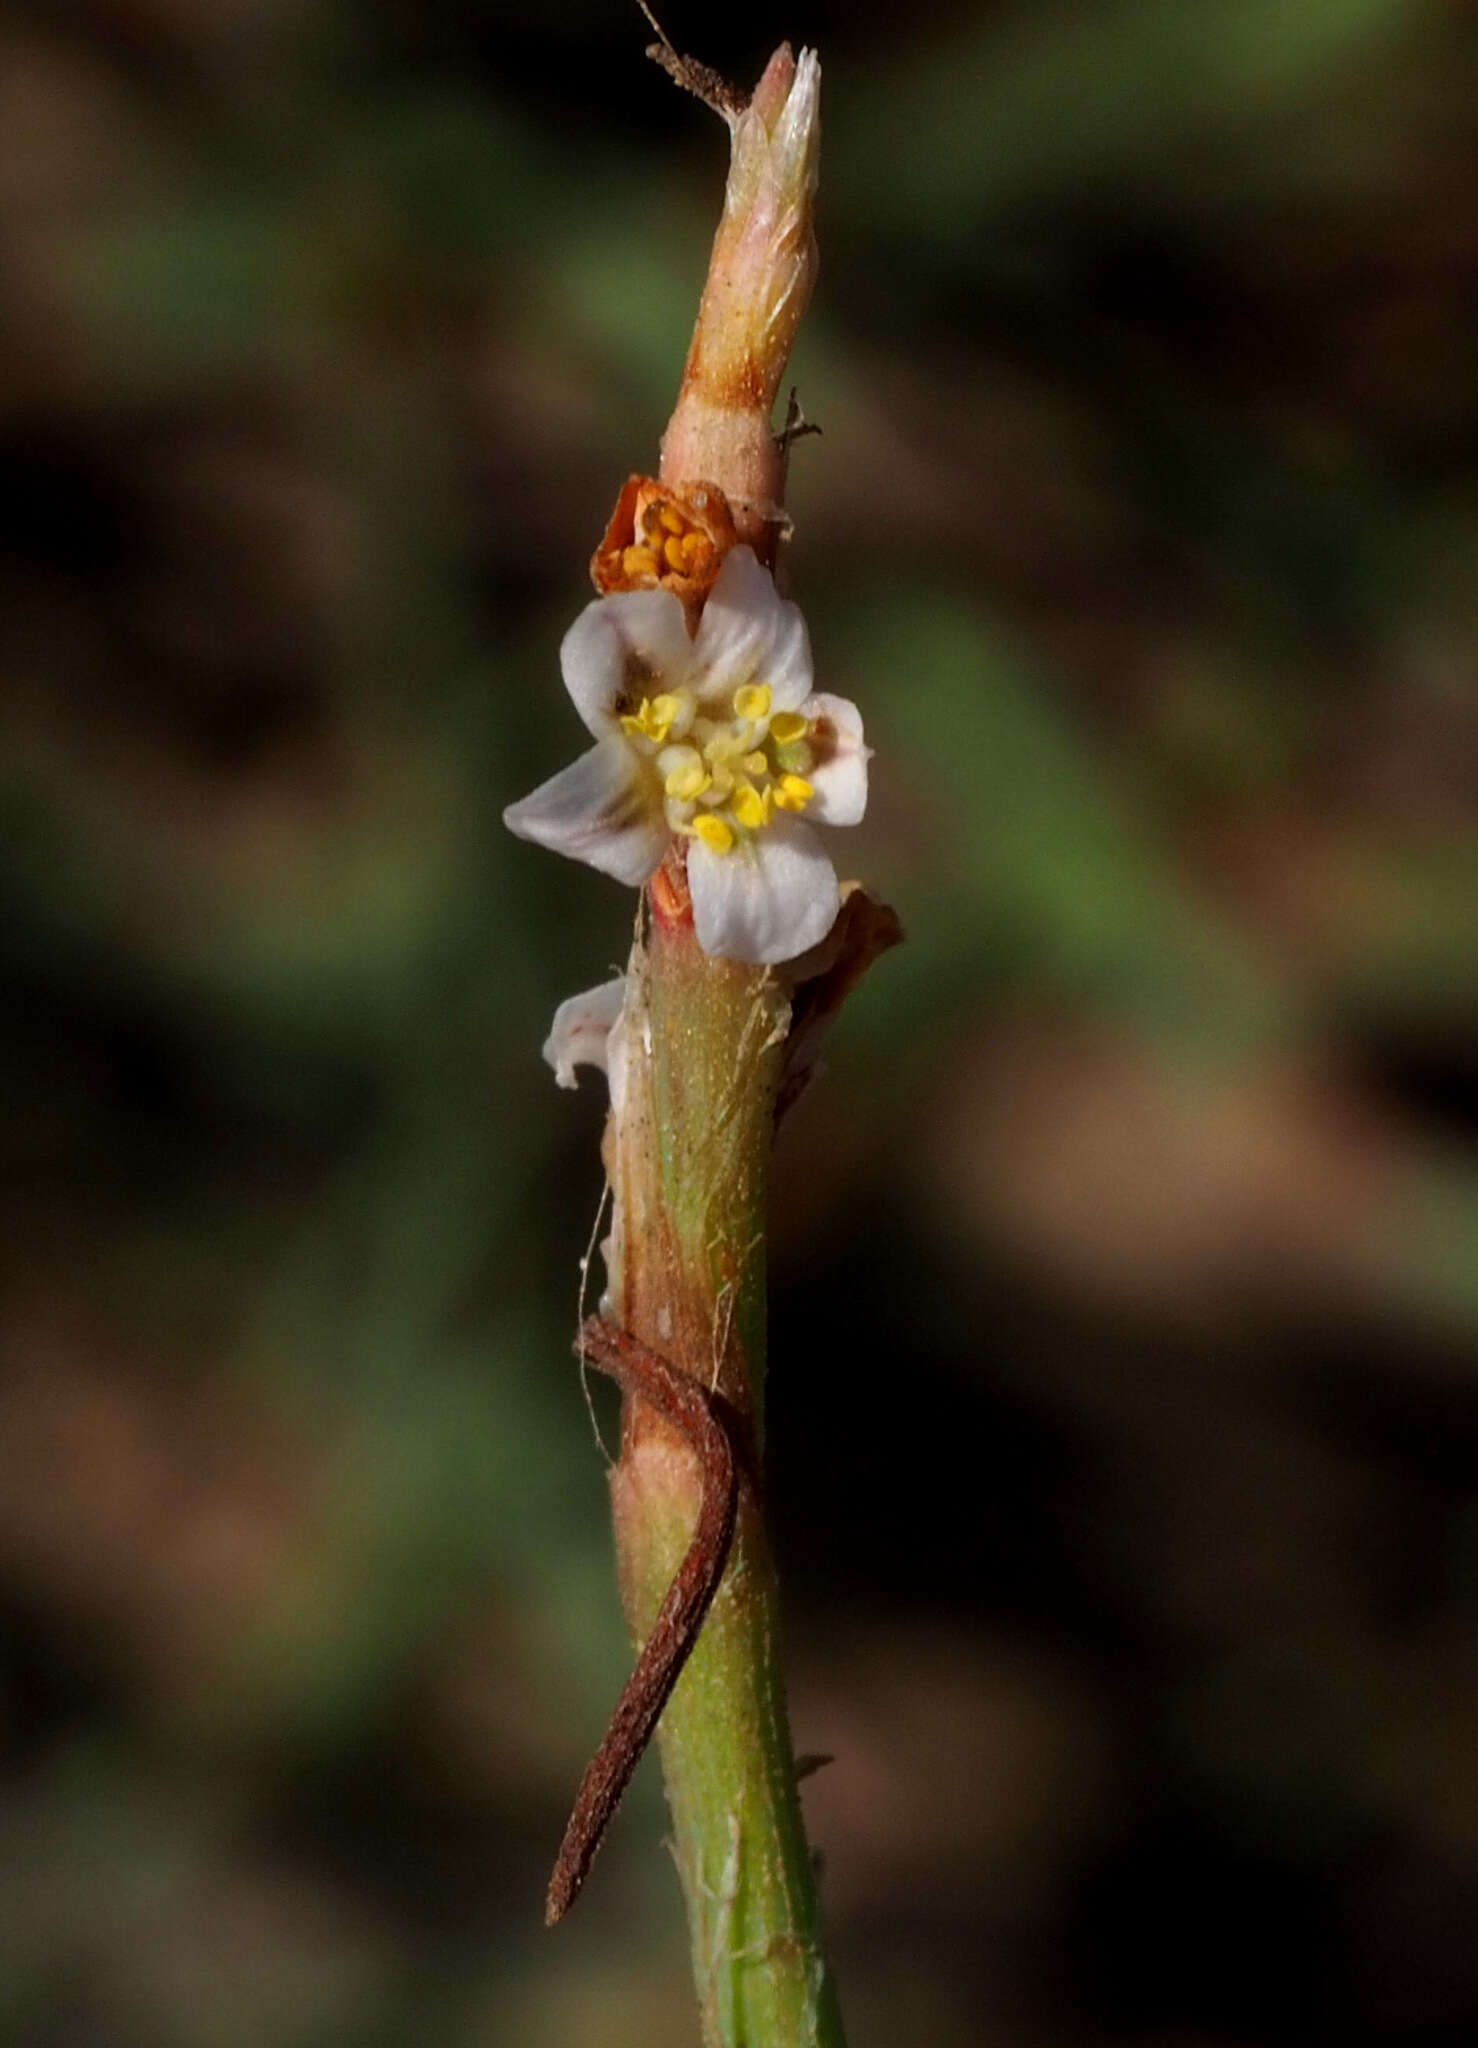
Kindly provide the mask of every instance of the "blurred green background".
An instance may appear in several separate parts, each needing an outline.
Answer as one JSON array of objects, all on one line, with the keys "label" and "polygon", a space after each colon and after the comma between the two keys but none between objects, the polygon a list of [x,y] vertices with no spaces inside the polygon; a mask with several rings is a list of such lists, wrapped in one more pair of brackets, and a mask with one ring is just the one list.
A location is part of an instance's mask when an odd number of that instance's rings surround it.
[{"label": "blurred green background", "polygon": [[[781,37],[820,44],[825,68],[821,279],[794,376],[824,435],[795,449],[791,566],[826,685],[862,703],[877,747],[872,812],[842,850],[910,931],[852,1005],[776,1160],[771,1500],[787,1590],[796,1743],[837,1759],[806,1785],[853,2044],[1469,2042],[1478,2001],[1478,14],[1452,0],[1118,0],[686,10],[668,0],[673,40],[746,81]],[[675,390],[723,182],[723,131],[641,58],[647,28],[620,0],[39,0],[0,12],[0,2035],[27,2048],[675,2048],[697,2037],[656,1771],[645,1767],[575,1919],[546,1935],[541,1892],[572,1788],[625,1669],[600,1466],[568,1348],[599,1179],[600,1088],[559,1096],[537,1054],[553,1005],[625,957],[631,897],[500,832],[500,807],[568,759],[579,734],[554,657],[621,478],[649,466]]]}]

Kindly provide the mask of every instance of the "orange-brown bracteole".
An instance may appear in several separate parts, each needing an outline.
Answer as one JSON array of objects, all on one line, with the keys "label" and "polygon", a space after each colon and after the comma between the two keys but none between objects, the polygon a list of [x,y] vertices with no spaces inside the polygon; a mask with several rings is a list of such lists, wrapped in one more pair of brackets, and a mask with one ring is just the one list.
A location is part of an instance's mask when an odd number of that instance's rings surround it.
[{"label": "orange-brown bracteole", "polygon": [[737,539],[728,499],[716,484],[695,481],[675,490],[653,478],[633,474],[625,482],[601,543],[591,561],[591,577],[600,594],[657,587],[671,590],[685,604],[691,627],[724,558]]}]

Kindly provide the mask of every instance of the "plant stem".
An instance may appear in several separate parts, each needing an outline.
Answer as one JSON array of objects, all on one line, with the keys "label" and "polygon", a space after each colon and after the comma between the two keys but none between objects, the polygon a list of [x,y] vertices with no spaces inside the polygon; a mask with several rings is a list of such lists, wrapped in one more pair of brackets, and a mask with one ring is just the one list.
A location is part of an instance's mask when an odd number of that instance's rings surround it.
[{"label": "plant stem", "polygon": [[[703,954],[694,938],[680,841],[648,886],[646,925],[627,970],[620,1080],[614,1059],[607,1161],[615,1199],[608,1271],[610,1314],[635,1340],[712,1389],[748,1456],[729,1562],[695,1648],[658,1726],[706,2048],[844,2048],[839,2007],[821,1946],[814,1873],[800,1811],[781,1674],[778,1591],[757,1489],[763,1449],[766,1181],[790,1010],[787,982],[774,972]],[[771,566],[782,523],[783,460],[771,428],[772,407],[816,269],[813,211],[819,142],[819,62],[780,47],[748,100],[674,54],[675,74],[725,115],[732,150],[724,205],[676,407],[662,441],[661,483],[676,492],[724,493],[738,538]],[[633,1635],[644,1641],[691,1540],[703,1489],[691,1445],[641,1398],[627,1397],[612,1495],[622,1594]]]},{"label": "plant stem", "polygon": [[[790,1007],[776,976],[703,955],[660,877],[648,934],[634,952],[628,977],[626,1099],[615,1129],[613,1172],[621,1224],[612,1262],[614,1305],[631,1334],[707,1384],[726,1400],[759,1465],[762,1440],[764,1345],[764,1212],[775,1097]],[[658,1731],[707,2048],[843,2048],[840,2012],[820,1941],[814,1873],[802,1823],[781,1676],[778,1587],[752,1477],[745,1483],[728,1570]],[[699,1488],[695,1458],[682,1438],[640,1401],[626,1402],[621,1459],[611,1478],[623,1598],[634,1635],[643,1639],[693,1532]]]}]

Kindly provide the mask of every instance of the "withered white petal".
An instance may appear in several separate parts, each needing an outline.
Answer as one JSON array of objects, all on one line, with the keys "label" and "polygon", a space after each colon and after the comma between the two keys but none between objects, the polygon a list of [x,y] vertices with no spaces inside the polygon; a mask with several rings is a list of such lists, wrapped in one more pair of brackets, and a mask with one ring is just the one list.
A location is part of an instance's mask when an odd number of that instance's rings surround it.
[{"label": "withered white petal", "polygon": [[621,976],[563,1001],[556,1010],[549,1034],[542,1049],[543,1060],[553,1068],[557,1086],[572,1089],[578,1085],[574,1068],[581,1065],[593,1066],[609,1074],[609,1043],[622,1010],[625,993],[625,976]]},{"label": "withered white petal", "polygon": [[811,692],[813,673],[809,636],[799,607],[778,597],[773,578],[746,545],[733,548],[726,557],[704,607],[692,653],[692,686],[706,704],[729,698],[735,690],[753,682],[767,685],[774,712],[796,711]]},{"label": "withered white petal", "polygon": [[857,825],[865,813],[868,791],[868,762],[873,751],[864,744],[861,714],[850,700],[826,693],[816,693],[799,708],[813,726],[810,742],[816,759],[807,776],[815,792],[805,811],[808,821],[834,826]]},{"label": "withered white petal", "polygon": [[518,836],[585,863],[630,886],[645,882],[662,860],[669,836],[652,770],[618,737],[605,739],[503,813],[503,823]]},{"label": "withered white petal", "polygon": [[775,964],[795,957],[817,943],[831,928],[841,903],[835,870],[813,831],[799,820],[781,816],[762,832],[723,855],[697,841],[689,849],[688,876],[696,934],[703,951],[753,964]]},{"label": "withered white petal", "polygon": [[619,732],[618,711],[635,708],[640,699],[678,686],[693,653],[680,600],[669,591],[654,589],[620,593],[590,602],[565,634],[559,655],[565,686],[583,722],[597,739]]}]

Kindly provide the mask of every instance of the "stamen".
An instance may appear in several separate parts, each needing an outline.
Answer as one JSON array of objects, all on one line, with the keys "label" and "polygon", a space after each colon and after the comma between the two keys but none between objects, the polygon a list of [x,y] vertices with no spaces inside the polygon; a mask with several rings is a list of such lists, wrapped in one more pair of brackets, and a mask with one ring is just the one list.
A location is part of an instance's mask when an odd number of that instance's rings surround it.
[{"label": "stamen", "polygon": [[692,833],[714,853],[722,855],[730,852],[734,844],[734,835],[731,827],[721,818],[711,814],[701,814],[694,818],[691,828]]},{"label": "stamen", "polygon": [[814,795],[814,786],[802,776],[794,774],[784,774],[770,794],[774,807],[789,812],[801,812]]},{"label": "stamen", "polygon": [[736,718],[747,721],[760,721],[769,714],[771,702],[771,692],[768,686],[761,684],[752,684],[739,687],[734,694],[733,702]]},{"label": "stamen", "polygon": [[684,803],[694,801],[708,789],[711,779],[700,761],[695,758],[691,763],[674,768],[667,774],[664,786],[666,794]]},{"label": "stamen", "polygon": [[808,731],[808,722],[801,714],[793,712],[781,712],[771,719],[770,734],[778,744],[783,745],[804,738]]},{"label": "stamen", "polygon": [[752,785],[745,783],[735,791],[732,800],[732,810],[737,821],[745,830],[758,831],[768,823],[769,809],[767,800]]},{"label": "stamen", "polygon": [[766,755],[762,750],[756,750],[744,756],[740,764],[751,776],[767,775],[770,770],[770,764]]},{"label": "stamen", "polygon": [[621,558],[622,569],[625,575],[632,578],[643,575],[657,575],[659,571],[658,557],[652,549],[638,545],[630,545],[623,550]]},{"label": "stamen", "polygon": [[683,708],[681,697],[664,692],[653,699],[643,698],[636,714],[624,714],[620,721],[623,730],[634,740],[645,740],[659,747],[666,742],[675,719]]}]

